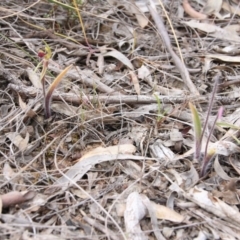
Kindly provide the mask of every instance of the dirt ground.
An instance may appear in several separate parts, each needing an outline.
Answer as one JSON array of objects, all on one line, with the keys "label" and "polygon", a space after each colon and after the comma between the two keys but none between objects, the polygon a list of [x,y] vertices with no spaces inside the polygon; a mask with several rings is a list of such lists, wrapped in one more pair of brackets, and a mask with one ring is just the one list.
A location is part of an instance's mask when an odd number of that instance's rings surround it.
[{"label": "dirt ground", "polygon": [[168,239],[175,240],[240,239],[240,188],[239,184],[240,166],[239,157],[240,101],[240,35],[240,4],[238,0],[93,0],[2,0],[0,4],[0,199],[0,239],[27,240],[93,239],[123,240]]}]

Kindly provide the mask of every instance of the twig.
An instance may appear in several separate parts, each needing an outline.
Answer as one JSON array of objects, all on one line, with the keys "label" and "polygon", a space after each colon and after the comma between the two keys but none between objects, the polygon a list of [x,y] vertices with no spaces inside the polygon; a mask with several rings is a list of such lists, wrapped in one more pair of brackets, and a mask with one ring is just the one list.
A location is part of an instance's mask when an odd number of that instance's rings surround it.
[{"label": "twig", "polygon": [[191,92],[191,93],[196,95],[200,95],[197,89],[190,79],[189,73],[186,67],[183,62],[182,62],[178,56],[173,50],[171,44],[170,39],[167,32],[162,19],[160,15],[149,5],[148,6],[149,10],[152,17],[156,25],[160,35],[161,36],[166,47],[168,51],[172,57],[173,61],[178,69],[184,82],[187,86]]},{"label": "twig", "polygon": [[[77,105],[81,104],[83,102],[87,102],[89,101],[94,102],[98,101],[102,102],[106,104],[115,103],[138,104],[144,104],[157,103],[155,96],[137,95],[116,95],[118,94],[108,96],[106,95],[99,96],[95,95],[81,96],[75,94],[69,93],[63,93],[56,91],[53,95],[53,100],[60,100],[64,99],[66,102],[71,103]],[[181,103],[189,101],[193,102],[204,103],[209,102],[210,98],[209,96],[198,96],[194,95],[186,96],[165,96],[161,95],[157,97],[163,103]],[[24,85],[16,85],[11,83],[7,86],[18,93],[23,94],[28,97],[35,97],[42,92],[34,87],[27,87]],[[232,98],[226,97],[226,98],[215,96],[215,100],[224,103],[228,104],[236,98]]]},{"label": "twig", "polygon": [[[40,2],[42,0],[39,0],[37,1],[25,8],[23,8],[19,11],[17,12],[10,10],[10,12],[14,12],[12,14],[1,17],[0,18],[1,19],[3,19],[15,16],[21,14],[25,11],[31,8]],[[5,11],[9,12],[9,9],[7,9],[0,7],[0,10],[4,12],[7,12]]]}]

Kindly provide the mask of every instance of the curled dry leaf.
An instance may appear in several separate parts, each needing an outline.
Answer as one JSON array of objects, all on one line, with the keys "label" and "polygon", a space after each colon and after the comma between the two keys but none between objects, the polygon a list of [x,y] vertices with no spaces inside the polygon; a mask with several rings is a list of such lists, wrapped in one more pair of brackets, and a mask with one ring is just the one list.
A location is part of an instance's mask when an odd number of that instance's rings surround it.
[{"label": "curled dry leaf", "polygon": [[31,82],[35,88],[42,89],[42,84],[40,80],[40,78],[35,71],[34,71],[30,68],[29,67],[26,71],[28,75],[28,77]]},{"label": "curled dry leaf", "polygon": [[134,38],[131,39],[127,40],[129,41],[125,41],[123,40],[119,41],[118,46],[120,51],[126,53],[132,52],[130,51],[132,50],[135,43]]},{"label": "curled dry leaf", "polygon": [[152,85],[150,86],[153,86],[153,82],[152,78],[151,73],[148,67],[147,68],[144,64],[137,70],[138,72],[138,77],[139,79],[148,80],[146,81]]},{"label": "curled dry leaf", "polygon": [[27,109],[27,105],[22,99],[20,95],[18,94],[19,105],[23,111]]},{"label": "curled dry leaf", "polygon": [[140,89],[139,82],[137,77],[134,71],[130,71],[129,74],[131,78],[131,80],[134,86],[135,92],[136,90],[137,95],[140,95],[141,94]]},{"label": "curled dry leaf", "polygon": [[29,134],[27,131],[26,136],[24,139],[20,134],[19,134],[15,132],[10,132],[6,134],[6,135],[15,146],[19,148],[19,150],[23,152],[28,146],[29,138]]},{"label": "curled dry leaf", "polygon": [[[141,27],[142,28],[146,27],[148,24],[148,19],[144,14],[142,10],[141,12],[141,8],[139,8],[134,4],[129,2],[129,4],[126,0],[125,4],[124,4],[127,9],[128,10],[135,14],[136,18],[138,22]],[[129,6],[126,6],[127,5]]]},{"label": "curled dry leaf", "polygon": [[207,15],[199,12],[192,8],[193,7],[189,4],[188,0],[183,0],[183,6],[184,10],[187,14],[193,18],[197,19],[202,20],[207,18]]},{"label": "curled dry leaf", "polygon": [[120,52],[115,49],[109,48],[112,50],[104,54],[104,57],[109,56],[115,58],[121,62],[129,68],[129,69],[134,70],[134,68],[130,60],[124,55]]},{"label": "curled dry leaf", "polygon": [[14,192],[10,192],[1,196],[2,204],[3,207],[7,207],[22,203],[32,199],[35,195],[35,192],[31,191],[27,192],[23,192],[13,191]]},{"label": "curled dry leaf", "polygon": [[[172,209],[159,204],[154,203],[153,201],[149,201],[149,205],[150,204],[153,211],[156,215],[156,218],[159,219],[164,219],[173,222],[179,223],[183,221],[184,219],[184,217],[183,216]],[[140,201],[140,197],[141,199],[141,200],[145,205],[146,201],[146,196],[142,195],[139,195],[139,194],[135,192],[133,197],[131,198],[138,199],[135,201]],[[123,216],[123,214],[126,209],[126,205],[124,204],[119,204],[116,206],[119,206],[120,210],[118,209],[117,208],[118,216]],[[146,207],[144,206],[145,211],[147,211],[146,213],[146,217],[147,217],[151,216],[149,214]],[[139,217],[141,216],[140,211],[139,213]],[[137,196],[134,196],[138,194],[138,198]],[[139,206],[141,205],[139,202]],[[141,210],[137,210],[139,211]]]},{"label": "curled dry leaf", "polygon": [[97,148],[87,153],[79,159],[77,163],[70,168],[65,174],[54,183],[55,184],[49,188],[51,189],[47,189],[46,194],[50,194],[57,189],[59,189],[60,186],[62,190],[63,190],[68,188],[69,186],[74,184],[83,177],[83,175],[87,173],[91,168],[93,166],[96,164],[100,164],[102,162],[120,160],[128,159],[141,160],[145,159],[145,157],[131,155],[137,150],[135,146],[131,144],[121,144],[123,145],[111,146],[106,148],[100,147]]},{"label": "curled dry leaf", "polygon": [[185,172],[180,174],[180,175],[184,181],[183,182],[184,187],[182,188],[187,189],[192,188],[199,180],[199,176],[196,170],[191,161],[190,161],[186,159],[184,160],[183,160],[189,168],[189,170]]},{"label": "curled dry leaf", "polygon": [[214,166],[215,171],[222,179],[227,180],[231,180],[234,178],[229,177],[220,164],[218,160],[218,156],[215,157]]},{"label": "curled dry leaf", "polygon": [[147,237],[142,230],[140,226],[140,220],[146,215],[147,211],[146,207],[144,205],[140,196],[137,192],[133,192],[128,196],[127,201],[126,208],[124,213],[124,217],[127,234],[129,238],[135,240],[140,239],[145,240],[149,239]]}]

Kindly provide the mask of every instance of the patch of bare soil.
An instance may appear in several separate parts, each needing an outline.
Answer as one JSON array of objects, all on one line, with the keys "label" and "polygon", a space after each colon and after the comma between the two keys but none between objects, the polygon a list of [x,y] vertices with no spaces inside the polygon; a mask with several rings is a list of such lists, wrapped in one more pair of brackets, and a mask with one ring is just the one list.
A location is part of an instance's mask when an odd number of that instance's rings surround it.
[{"label": "patch of bare soil", "polygon": [[123,239],[139,240],[148,239],[195,239],[240,239],[239,186],[240,169],[238,140],[240,123],[239,117],[240,47],[239,24],[240,6],[237,0],[158,0],[123,0],[24,0],[2,0],[0,8],[0,133],[0,172],[0,239],[49,239],[110,239],[114,240]]}]

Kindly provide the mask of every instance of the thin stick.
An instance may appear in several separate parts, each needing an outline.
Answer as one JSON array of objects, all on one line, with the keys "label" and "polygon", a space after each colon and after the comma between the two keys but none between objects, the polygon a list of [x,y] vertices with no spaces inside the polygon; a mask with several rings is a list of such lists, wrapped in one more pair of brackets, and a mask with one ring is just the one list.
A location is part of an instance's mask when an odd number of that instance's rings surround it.
[{"label": "thin stick", "polygon": [[201,137],[200,139],[200,143],[202,142],[203,136],[205,133],[206,128],[208,124],[208,120],[213,107],[213,103],[215,102],[215,96],[217,91],[220,75],[221,77],[221,73],[219,71],[214,78],[214,85],[211,95],[209,103],[209,107],[208,108],[206,117],[202,131]]},{"label": "thin stick", "polygon": [[[67,102],[78,105],[84,102],[94,102],[98,101],[106,103],[105,104],[115,103],[138,104],[144,104],[157,103],[155,96],[137,95],[122,95],[116,91],[114,95],[100,95],[102,96],[92,95],[82,96],[76,94],[68,93],[63,93],[56,91],[53,95],[53,100],[60,100],[64,99]],[[158,98],[163,103],[181,103],[189,101],[201,103],[209,101],[209,98],[205,96],[198,96],[194,95],[188,96],[165,96],[159,95]],[[29,97],[36,97],[40,93],[39,90],[33,87],[27,87],[24,85],[17,85],[10,83],[7,87],[17,92]],[[224,101],[221,97],[216,97],[217,101],[218,100]],[[226,98],[226,102],[229,101],[229,98]]]}]

